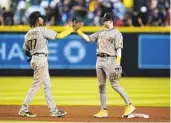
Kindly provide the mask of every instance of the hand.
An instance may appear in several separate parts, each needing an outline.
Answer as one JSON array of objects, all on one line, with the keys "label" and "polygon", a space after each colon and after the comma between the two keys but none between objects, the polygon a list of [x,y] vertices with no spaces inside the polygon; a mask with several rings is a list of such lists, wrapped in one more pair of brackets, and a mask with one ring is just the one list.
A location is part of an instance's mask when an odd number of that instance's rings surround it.
[{"label": "hand", "polygon": [[115,71],[118,71],[123,68],[119,65],[117,65],[114,67]]},{"label": "hand", "polygon": [[116,65],[114,68],[114,72],[113,77],[114,80],[119,80],[121,77],[122,71],[122,67],[120,65]]},{"label": "hand", "polygon": [[70,21],[69,22],[65,24],[65,26],[72,27],[73,27],[73,23],[74,22]]},{"label": "hand", "polygon": [[71,21],[73,22],[73,26],[72,26],[74,30],[75,31],[76,31],[82,27],[84,23],[83,22],[79,22],[75,20]]}]

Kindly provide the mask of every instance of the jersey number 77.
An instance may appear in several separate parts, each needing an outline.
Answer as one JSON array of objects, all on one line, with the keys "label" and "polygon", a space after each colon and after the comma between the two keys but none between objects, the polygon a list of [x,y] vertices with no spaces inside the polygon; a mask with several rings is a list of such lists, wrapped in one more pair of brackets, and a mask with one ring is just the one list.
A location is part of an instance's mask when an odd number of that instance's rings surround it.
[{"label": "jersey number 77", "polygon": [[28,43],[30,50],[35,49],[36,45],[37,39],[30,39],[32,40],[28,40]]}]

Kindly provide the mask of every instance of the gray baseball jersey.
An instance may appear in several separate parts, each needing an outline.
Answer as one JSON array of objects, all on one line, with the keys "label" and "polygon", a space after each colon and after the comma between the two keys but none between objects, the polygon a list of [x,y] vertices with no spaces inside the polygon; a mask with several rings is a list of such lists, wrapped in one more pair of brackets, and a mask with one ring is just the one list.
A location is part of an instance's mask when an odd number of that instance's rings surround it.
[{"label": "gray baseball jersey", "polygon": [[97,54],[101,53],[105,53],[111,56],[109,57],[97,57],[96,66],[96,71],[99,85],[99,89],[101,106],[102,108],[106,108],[106,79],[108,78],[110,81],[112,88],[118,93],[119,93],[124,100],[127,105],[130,104],[130,101],[126,93],[119,84],[118,81],[119,80],[113,80],[113,75],[115,71],[114,69],[116,65],[116,53],[118,48],[123,48],[123,38],[121,33],[116,29],[114,28],[109,30],[105,29],[101,31],[88,35],[90,40],[90,42],[96,42],[97,40]]},{"label": "gray baseball jersey", "polygon": [[48,53],[48,39],[54,40],[57,34],[57,32],[55,32],[46,28],[42,27],[35,27],[37,28],[30,29],[26,35],[25,36],[25,40],[23,46],[23,48],[31,53],[32,57],[31,62],[30,61],[31,66],[34,71],[34,76],[33,74],[34,79],[33,83],[29,91],[19,112],[24,111],[24,112],[28,112],[28,106],[36,93],[41,84],[43,84],[44,88],[44,90],[45,98],[49,108],[50,108],[50,112],[57,112],[58,108],[57,110],[56,105],[52,97],[51,86],[48,67],[48,58],[46,54]]},{"label": "gray baseball jersey", "polygon": [[47,28],[41,27],[35,27],[37,28],[30,29],[25,36],[25,40],[24,42],[23,49],[27,50],[28,52],[29,50],[32,55],[36,53],[43,53],[47,54],[48,52],[48,39],[53,40],[54,40],[57,34],[58,33],[54,31]]},{"label": "gray baseball jersey", "polygon": [[97,54],[100,53],[104,53],[108,54],[112,56],[116,56],[116,49],[121,48],[123,48],[123,38],[121,33],[117,29],[113,28],[114,29],[107,30],[105,29],[101,31],[94,33],[91,35],[89,35],[89,40],[90,38],[91,42],[93,42],[97,41]]}]

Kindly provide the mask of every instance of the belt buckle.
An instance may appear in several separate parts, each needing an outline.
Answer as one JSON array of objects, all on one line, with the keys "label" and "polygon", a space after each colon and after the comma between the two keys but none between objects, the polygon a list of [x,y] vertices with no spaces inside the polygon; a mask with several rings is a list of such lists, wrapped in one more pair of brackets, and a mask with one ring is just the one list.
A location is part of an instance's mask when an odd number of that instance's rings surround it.
[{"label": "belt buckle", "polygon": [[107,57],[107,54],[105,53],[100,54],[103,56],[101,57]]},{"label": "belt buckle", "polygon": [[101,57],[105,57],[105,54],[103,53],[99,53],[100,58]]},{"label": "belt buckle", "polygon": [[105,54],[104,53],[104,57],[107,57],[109,55]]},{"label": "belt buckle", "polygon": [[98,55],[101,57],[103,57],[101,53]]}]

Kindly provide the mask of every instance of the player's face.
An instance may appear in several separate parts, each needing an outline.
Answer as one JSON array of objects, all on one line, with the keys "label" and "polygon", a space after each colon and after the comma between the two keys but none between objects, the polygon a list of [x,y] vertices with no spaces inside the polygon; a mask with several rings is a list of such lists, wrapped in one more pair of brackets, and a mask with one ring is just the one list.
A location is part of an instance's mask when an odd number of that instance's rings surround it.
[{"label": "player's face", "polygon": [[44,19],[41,17],[39,17],[38,19],[38,23],[41,27],[44,23]]},{"label": "player's face", "polygon": [[110,28],[111,24],[112,23],[114,23],[110,20],[105,20],[103,23],[106,28]]}]

